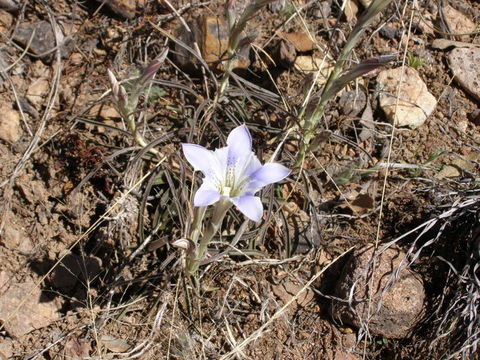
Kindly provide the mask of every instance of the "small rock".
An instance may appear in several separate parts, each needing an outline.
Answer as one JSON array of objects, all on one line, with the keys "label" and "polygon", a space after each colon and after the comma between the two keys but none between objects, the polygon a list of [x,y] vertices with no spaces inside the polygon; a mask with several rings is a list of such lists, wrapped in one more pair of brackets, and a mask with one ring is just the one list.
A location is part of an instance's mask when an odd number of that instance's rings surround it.
[{"label": "small rock", "polygon": [[96,257],[84,257],[71,253],[66,255],[58,266],[54,270],[51,276],[51,282],[54,287],[68,291],[72,289],[76,285],[78,281],[87,279],[91,281],[98,275],[101,269],[101,265],[102,263],[100,259]]},{"label": "small rock", "polygon": [[268,53],[270,58],[274,61],[276,66],[282,67],[287,69],[291,67],[294,63],[296,58],[296,52],[295,48],[291,42],[281,39],[276,39],[269,44],[265,49],[266,53]]},{"label": "small rock", "polygon": [[7,339],[1,339],[0,342],[0,359],[5,360],[14,358],[13,357],[13,342],[11,339],[5,338]]},{"label": "small rock", "polygon": [[49,81],[45,78],[40,78],[34,81],[28,88],[26,95],[26,97],[33,106],[38,110],[44,102],[44,100],[48,94],[49,90]]},{"label": "small rock", "polygon": [[399,38],[399,36],[401,33],[398,28],[392,25],[389,25],[387,24],[380,29],[380,35],[387,39],[392,40],[396,38]]},{"label": "small rock", "polygon": [[339,104],[341,108],[341,112],[345,115],[355,117],[365,108],[366,104],[366,94],[362,91],[348,91],[343,93],[339,100]]},{"label": "small rock", "polygon": [[13,143],[19,140],[22,133],[20,125],[20,116],[18,112],[12,109],[5,108],[1,108],[0,112],[3,116],[0,116],[0,139],[7,142]]},{"label": "small rock", "polygon": [[346,350],[341,350],[336,352],[334,357],[333,360],[360,360],[361,358],[354,354]]},{"label": "small rock", "polygon": [[447,165],[440,170],[435,176],[436,178],[441,179],[452,177],[457,177],[461,176],[463,172],[470,174],[474,174],[476,171],[476,164],[480,159],[480,152],[472,152],[460,158],[457,158],[452,161],[450,165]]},{"label": "small rock", "polygon": [[297,56],[294,65],[295,69],[302,72],[307,73],[318,73],[318,77],[316,79],[317,84],[321,85],[325,84],[334,66],[331,61],[327,58],[315,58],[311,56]]},{"label": "small rock", "polygon": [[302,31],[295,31],[297,32],[286,33],[280,32],[279,37],[291,43],[294,47],[296,51],[301,52],[306,52],[314,50],[316,47],[315,41],[311,39],[309,35]]},{"label": "small rock", "polygon": [[[354,252],[352,256],[345,266],[336,286],[335,296],[348,300],[353,285],[355,286],[351,311],[349,304],[335,301],[332,305],[332,316],[343,322],[357,327],[361,326],[360,318],[366,320],[368,313],[368,298],[372,297],[370,319],[368,326],[370,333],[376,336],[385,336],[389,338],[402,338],[406,336],[421,314],[425,298],[425,292],[422,281],[409,269],[402,270],[398,278],[391,284],[390,280],[393,273],[399,267],[400,263],[406,256],[402,251],[391,248],[376,256],[375,269],[372,275],[372,256],[375,248],[371,245]],[[391,287],[384,291],[387,284]]]},{"label": "small rock", "polygon": [[[202,35],[201,49],[204,60],[209,64],[216,65],[216,69],[223,69],[223,62],[227,59],[225,58],[228,45],[229,37],[228,26],[226,22],[223,18],[211,16],[204,16],[201,23]],[[248,54],[249,50],[249,46],[246,54],[244,49],[238,49],[240,50],[234,63],[234,68],[247,68],[249,64]]]},{"label": "small rock", "polygon": [[326,19],[330,16],[331,12],[331,1],[322,1],[320,2],[316,2],[312,4],[312,16],[319,19]]},{"label": "small rock", "polygon": [[468,119],[472,122],[477,125],[480,125],[480,109],[477,109],[475,110],[469,114],[468,115]]},{"label": "small rock", "polygon": [[4,9],[8,11],[14,11],[18,9],[19,7],[18,1],[16,0],[0,0],[0,8]]},{"label": "small rock", "polygon": [[108,106],[104,104],[96,104],[89,110],[88,114],[91,116],[96,117],[100,117],[100,118],[105,120],[110,119],[116,119],[121,118],[120,114],[118,112],[114,107]]},{"label": "small rock", "polygon": [[[30,238],[27,234],[24,228],[19,226],[13,221],[8,221],[8,226],[6,226],[2,234],[2,237],[0,243],[4,246],[9,249],[16,250],[23,253],[30,253],[33,249],[33,244]],[[8,216],[8,219],[13,218],[13,216]]]},{"label": "small rock", "polygon": [[[207,63],[211,67],[217,70],[224,70],[224,63],[226,59],[229,38],[228,31],[228,26],[224,18],[213,16],[201,16],[193,23],[188,23],[192,32],[187,32],[181,23],[177,29],[177,37],[192,49],[194,49],[194,42],[198,43],[202,57]],[[233,62],[233,68],[240,69],[246,69],[250,64],[249,56],[251,39],[243,34],[242,34],[239,41],[240,45],[237,51],[236,58]],[[175,49],[177,53],[176,58],[180,66],[191,71],[199,67],[198,60],[189,51],[176,44]]]},{"label": "small rock", "polygon": [[428,35],[434,35],[434,28],[435,30],[434,19],[435,17],[428,11],[425,10],[421,12],[421,16],[417,19],[413,25],[416,29],[417,29],[422,33]]},{"label": "small rock", "polygon": [[0,30],[3,32],[8,32],[11,28],[11,26],[13,22],[13,16],[9,13],[7,11],[3,10],[0,9]]},{"label": "small rock", "polygon": [[0,295],[0,317],[7,332],[16,337],[20,337],[34,330],[43,328],[49,325],[58,319],[57,308],[53,302],[44,302],[42,291],[38,288],[33,280],[30,279],[22,283],[12,283],[6,291]]},{"label": "small rock", "polygon": [[268,4],[268,9],[273,12],[280,12],[285,6],[285,4],[286,0],[275,0]]},{"label": "small rock", "polygon": [[296,310],[295,307],[304,307],[308,305],[314,298],[315,294],[311,289],[307,289],[300,293],[303,287],[303,286],[295,283],[291,281],[287,281],[287,282],[277,285],[272,286],[272,292],[282,301],[283,305],[290,301],[293,297],[298,295],[295,301],[291,306],[294,311]]},{"label": "small rock", "polygon": [[79,336],[72,336],[65,343],[63,351],[64,359],[77,360],[81,360],[85,359],[89,356],[90,350],[90,343],[83,338]]},{"label": "small rock", "polygon": [[[28,50],[36,55],[48,56],[50,51],[54,48],[56,42],[54,33],[49,22],[45,21],[43,21],[36,23],[21,23],[13,34],[13,39],[26,47],[30,43],[29,49]],[[35,32],[33,38],[32,37],[33,32]]]},{"label": "small rock", "polygon": [[448,57],[450,67],[454,75],[456,80],[459,84],[479,101],[480,101],[480,70],[479,66],[480,62],[480,48],[455,48],[450,53]]},{"label": "small rock", "polygon": [[120,16],[127,19],[133,19],[137,15],[142,12],[146,4],[146,0],[111,0],[107,1],[101,0],[97,0],[97,2],[104,3],[111,11]]},{"label": "small rock", "polygon": [[[394,122],[396,126],[408,126],[413,129],[422,125],[435,108],[437,102],[434,96],[428,92],[427,87],[415,69],[408,67],[404,69],[400,68],[384,70],[380,72],[377,78],[378,88],[380,93],[379,98],[379,102],[389,121]],[[397,90],[401,84],[401,90]]]},{"label": "small rock", "polygon": [[[476,24],[461,12],[449,5],[447,5],[442,7],[443,13],[443,17],[446,23],[449,28],[450,32],[457,34],[472,33],[476,31]],[[469,34],[460,36],[461,41],[467,42],[469,39]]]},{"label": "small rock", "polygon": [[112,336],[106,335],[102,335],[100,339],[101,344],[106,347],[109,351],[116,353],[126,352],[131,346],[129,343],[124,340],[116,338]]}]

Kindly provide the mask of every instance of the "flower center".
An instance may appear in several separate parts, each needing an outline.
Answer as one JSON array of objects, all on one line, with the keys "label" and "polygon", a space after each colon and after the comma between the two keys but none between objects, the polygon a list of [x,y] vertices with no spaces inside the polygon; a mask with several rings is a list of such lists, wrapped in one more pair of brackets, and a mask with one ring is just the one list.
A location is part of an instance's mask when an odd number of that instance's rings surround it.
[{"label": "flower center", "polygon": [[222,189],[222,195],[228,197],[230,197],[230,195],[232,188],[227,186],[224,186]]}]

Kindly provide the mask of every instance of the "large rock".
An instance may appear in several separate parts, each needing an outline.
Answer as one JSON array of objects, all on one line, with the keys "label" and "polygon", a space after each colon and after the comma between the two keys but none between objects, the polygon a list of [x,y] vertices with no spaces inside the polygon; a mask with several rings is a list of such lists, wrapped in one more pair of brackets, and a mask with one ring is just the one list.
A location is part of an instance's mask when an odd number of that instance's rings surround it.
[{"label": "large rock", "polygon": [[463,41],[469,41],[469,33],[475,33],[477,27],[475,23],[466,16],[466,15],[449,5],[447,5],[442,7],[443,18],[448,26],[450,32],[454,34],[466,34],[459,37]]},{"label": "large rock", "polygon": [[[333,302],[332,307],[332,316],[339,321],[357,327],[361,327],[361,319],[368,322],[368,328],[371,334],[378,336],[384,336],[388,338],[402,338],[406,336],[411,328],[422,314],[425,295],[423,283],[411,270],[405,269],[400,272],[399,277],[392,282],[392,276],[406,256],[402,251],[391,248],[386,250],[381,254],[375,254],[376,258],[374,271],[372,271],[372,258],[375,248],[371,245],[355,251],[344,268],[336,286],[335,295],[343,299],[348,299],[352,288],[354,285],[353,301],[350,308],[349,304],[344,302]],[[368,310],[368,297],[372,299],[370,305],[370,312]],[[370,313],[370,319],[366,319]]]},{"label": "large rock", "polygon": [[21,283],[12,283],[8,285],[8,289],[2,288],[2,292],[0,295],[0,320],[8,333],[16,337],[20,337],[34,330],[48,326],[58,318],[57,308],[54,302],[47,302],[43,299],[42,292],[36,285],[32,279]]},{"label": "large rock", "polygon": [[457,82],[466,90],[480,102],[480,70],[479,66],[480,62],[480,48],[456,48],[451,51],[448,57],[450,67]]},{"label": "large rock", "polygon": [[377,78],[377,87],[379,91],[379,102],[389,121],[394,122],[396,126],[407,126],[413,129],[422,125],[435,108],[437,102],[434,96],[428,91],[427,87],[415,69],[408,67],[404,68],[400,68],[384,70],[380,72]]}]

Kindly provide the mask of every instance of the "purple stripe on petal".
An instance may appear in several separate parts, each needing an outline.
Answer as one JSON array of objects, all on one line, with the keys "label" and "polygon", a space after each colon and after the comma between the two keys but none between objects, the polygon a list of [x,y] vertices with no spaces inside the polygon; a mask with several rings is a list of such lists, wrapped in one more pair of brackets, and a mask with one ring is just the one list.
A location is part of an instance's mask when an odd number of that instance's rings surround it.
[{"label": "purple stripe on petal", "polygon": [[241,212],[248,218],[253,221],[258,222],[261,220],[263,213],[263,206],[259,197],[257,197],[250,195],[245,195],[230,199],[240,212]]},{"label": "purple stripe on petal", "polygon": [[182,149],[185,157],[195,170],[196,171],[202,171],[205,176],[211,172],[212,151],[208,150],[202,146],[194,144],[188,144],[182,143]]},{"label": "purple stripe on petal", "polygon": [[259,169],[252,174],[251,174],[250,178],[254,187],[259,188],[279,181],[285,178],[290,174],[290,170],[284,166],[280,164],[276,163],[266,163]]},{"label": "purple stripe on petal", "polygon": [[194,199],[194,206],[207,206],[212,204],[216,202],[220,199],[220,195],[219,192],[208,183],[204,182],[200,187],[195,194]]},{"label": "purple stripe on petal", "polygon": [[250,154],[252,146],[252,139],[250,133],[248,129],[245,125],[241,125],[231,131],[227,139],[228,151],[228,164],[234,164],[237,160]]}]

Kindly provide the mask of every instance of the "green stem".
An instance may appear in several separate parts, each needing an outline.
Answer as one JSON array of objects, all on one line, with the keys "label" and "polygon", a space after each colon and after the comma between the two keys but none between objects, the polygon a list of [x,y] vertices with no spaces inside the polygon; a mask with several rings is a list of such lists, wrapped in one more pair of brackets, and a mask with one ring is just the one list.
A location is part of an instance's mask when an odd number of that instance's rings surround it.
[{"label": "green stem", "polygon": [[[196,250],[192,254],[187,257],[187,272],[193,275],[198,269],[201,262],[204,260],[206,253],[208,245],[220,228],[224,218],[228,210],[232,205],[232,203],[226,199],[220,199],[215,205],[212,216],[210,222],[201,239]],[[194,227],[194,232],[192,235],[195,233],[196,229]]]}]

